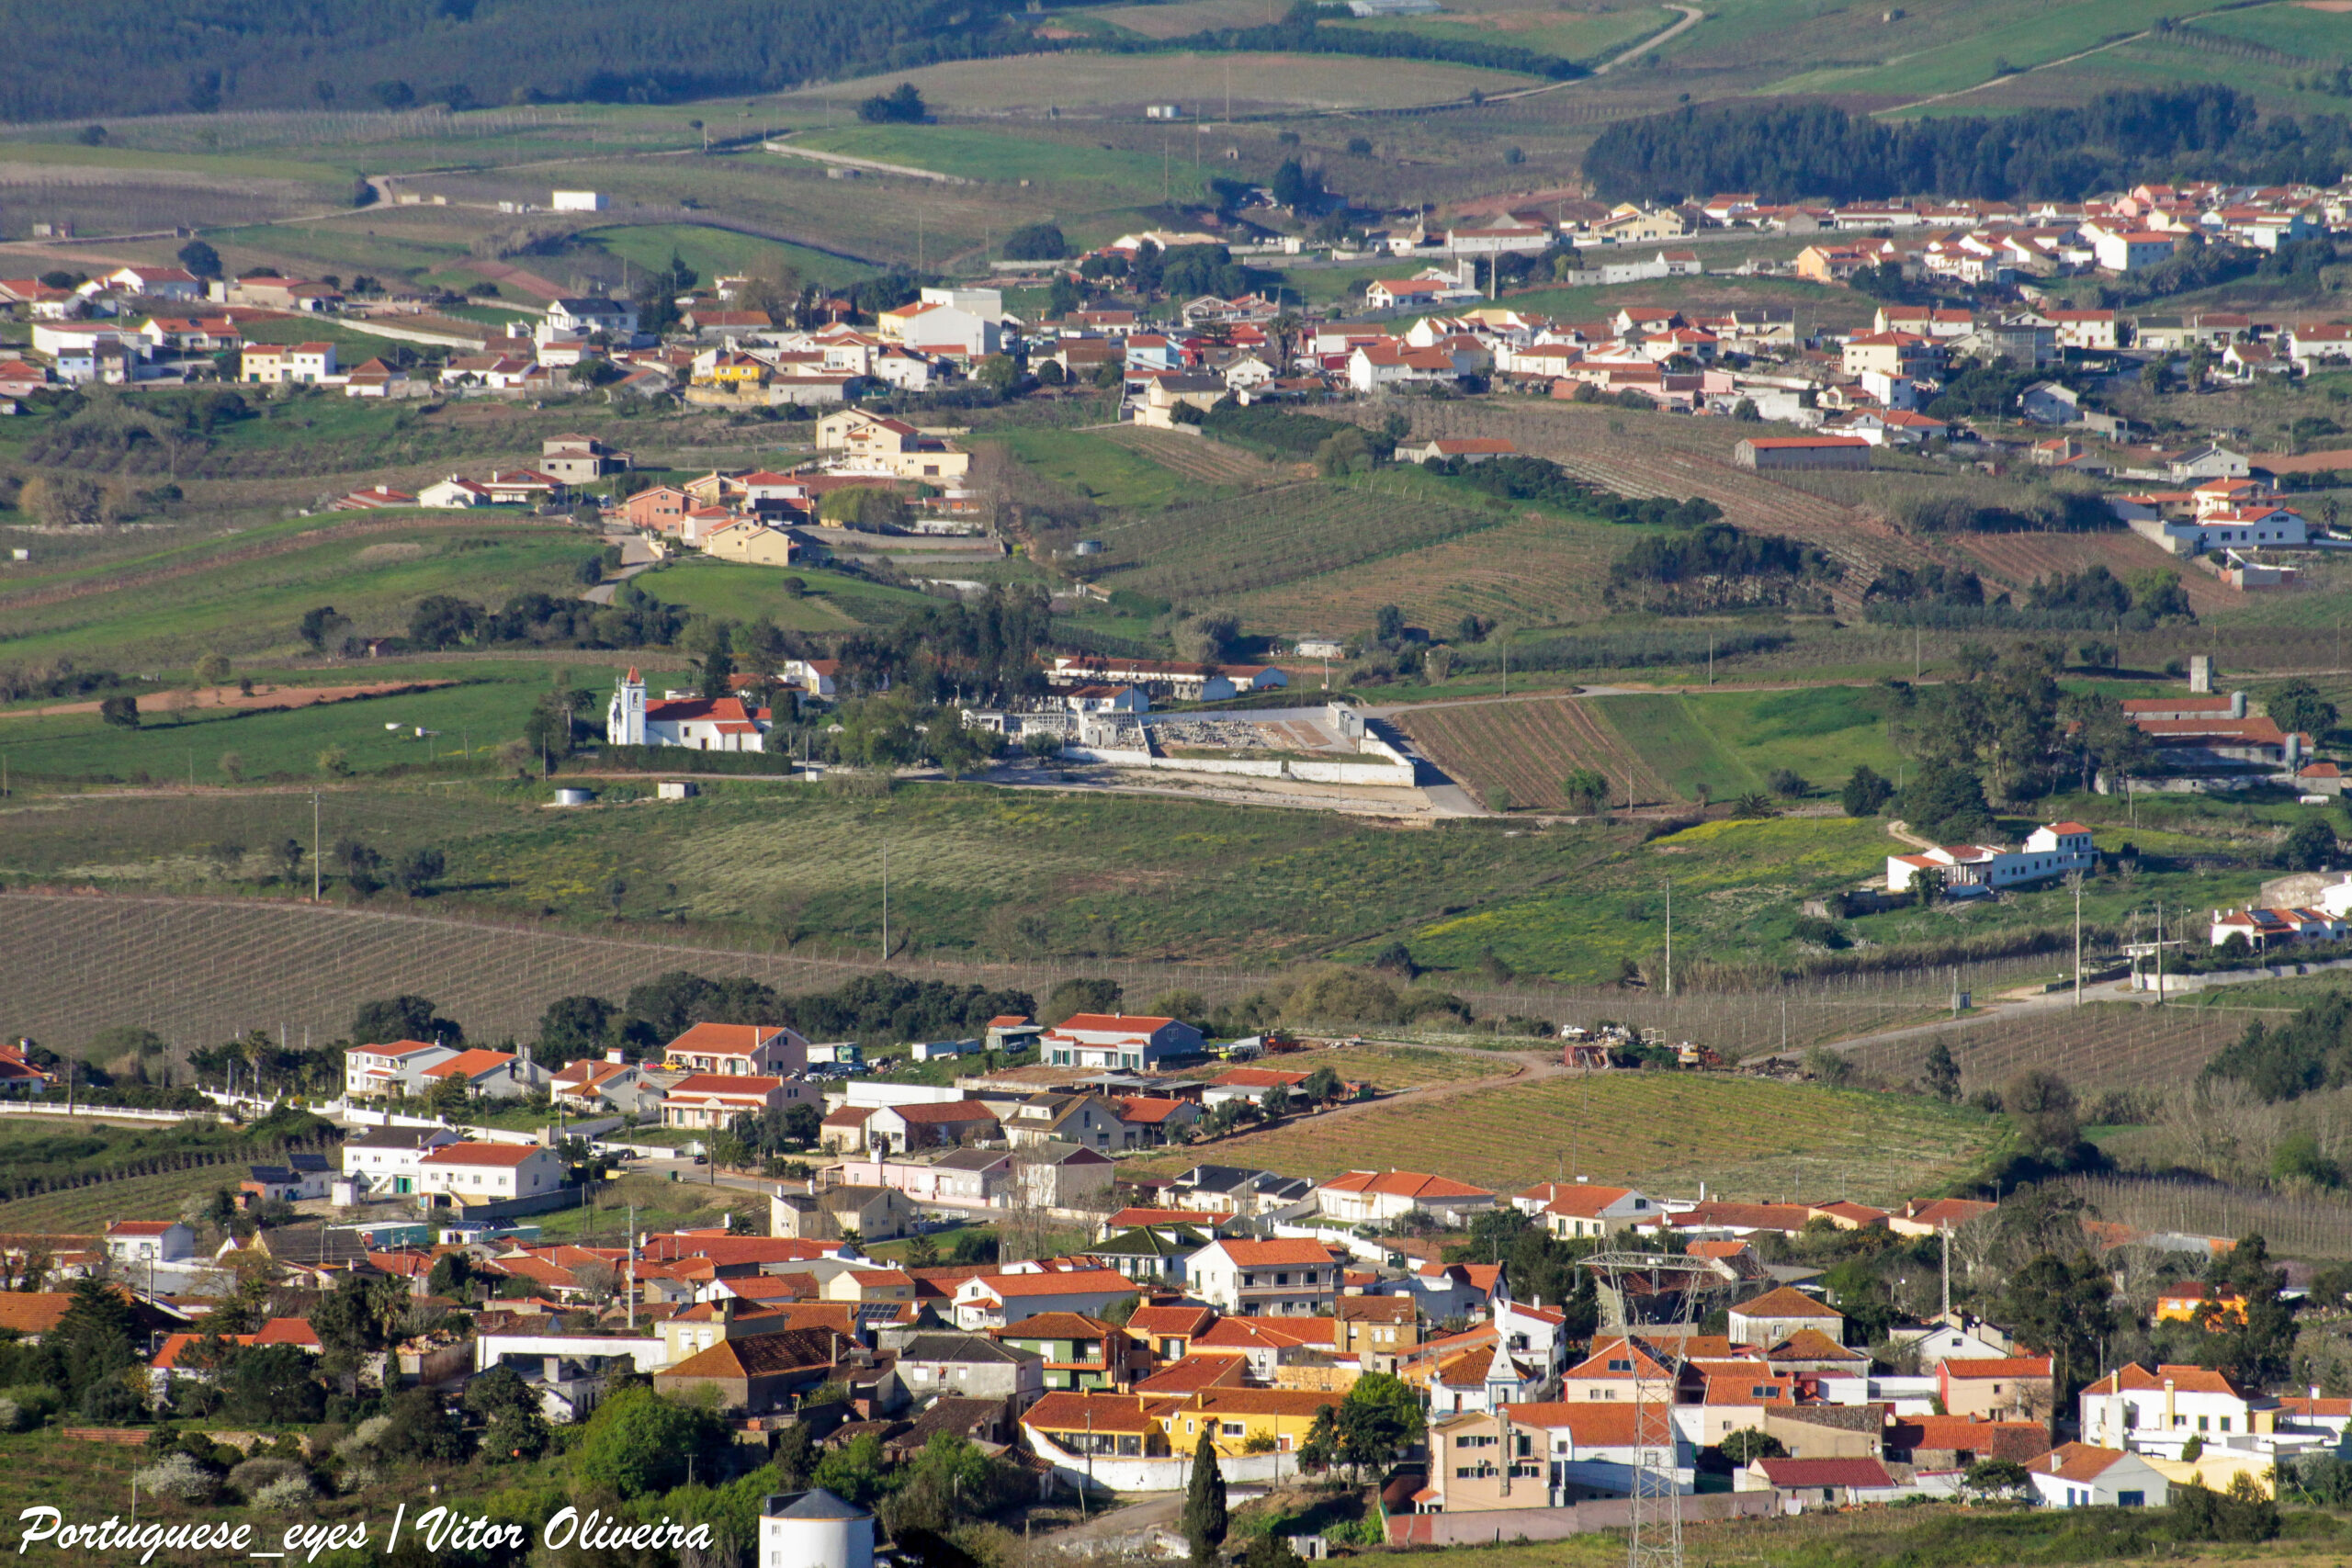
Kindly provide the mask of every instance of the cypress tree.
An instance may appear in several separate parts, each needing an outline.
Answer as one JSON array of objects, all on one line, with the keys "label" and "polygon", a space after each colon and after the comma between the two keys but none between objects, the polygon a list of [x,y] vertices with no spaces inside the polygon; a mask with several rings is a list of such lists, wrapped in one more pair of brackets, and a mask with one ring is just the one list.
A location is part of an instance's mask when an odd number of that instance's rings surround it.
[{"label": "cypress tree", "polygon": [[1228,1528],[1226,1485],[1211,1432],[1204,1430],[1196,1448],[1182,1521],[1193,1562],[1202,1568],[1215,1562]]}]

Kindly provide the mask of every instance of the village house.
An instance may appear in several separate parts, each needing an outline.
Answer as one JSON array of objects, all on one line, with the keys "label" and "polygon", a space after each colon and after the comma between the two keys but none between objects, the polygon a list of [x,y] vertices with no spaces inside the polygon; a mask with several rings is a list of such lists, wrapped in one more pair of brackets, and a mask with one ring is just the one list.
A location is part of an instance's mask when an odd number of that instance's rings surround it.
[{"label": "village house", "polygon": [[417,1176],[424,1158],[435,1149],[461,1141],[461,1134],[445,1127],[411,1128],[390,1125],[356,1130],[341,1145],[342,1168],[345,1177],[357,1180],[365,1191],[403,1196],[417,1190]]},{"label": "village house", "polygon": [[105,1247],[109,1259],[125,1264],[175,1263],[186,1261],[194,1256],[195,1232],[186,1224],[176,1221],[124,1220],[109,1224],[105,1233]]},{"label": "village house", "polygon": [[1189,1293],[1226,1313],[1245,1317],[1263,1315],[1299,1316],[1329,1312],[1340,1294],[1341,1267],[1322,1243],[1306,1239],[1261,1241],[1221,1238],[1193,1254],[1187,1263]]},{"label": "village house", "polygon": [[2134,1454],[2083,1442],[2069,1442],[2029,1462],[2027,1467],[2037,1502],[2051,1507],[2119,1506],[2123,1507],[2163,1506],[2169,1503],[2170,1482],[2144,1460]]},{"label": "village house", "polygon": [[818,422],[817,443],[820,453],[838,453],[844,461],[865,470],[911,479],[938,480],[963,477],[968,470],[970,455],[899,420],[853,410],[826,415]]},{"label": "village house", "polygon": [[416,1190],[423,1194],[445,1196],[458,1205],[535,1197],[560,1191],[566,1168],[554,1152],[537,1145],[460,1142],[436,1146],[425,1153],[417,1164]]},{"label": "village house", "polygon": [[664,1049],[663,1063],[666,1069],[694,1073],[784,1076],[802,1071],[808,1064],[808,1042],[791,1027],[708,1022],[698,1022],[670,1042]]},{"label": "village house", "polygon": [[1158,1070],[1169,1058],[1198,1055],[1204,1038],[1193,1026],[1170,1017],[1114,1014],[1078,1013],[1049,1028],[1039,1039],[1040,1060],[1049,1065],[1133,1073]]},{"label": "village house", "polygon": [[460,1055],[456,1047],[414,1041],[400,1041],[388,1043],[354,1046],[345,1054],[345,1094],[357,1097],[386,1095],[421,1095],[429,1086],[426,1071]]},{"label": "village house", "polygon": [[1449,1228],[1459,1226],[1470,1215],[1495,1207],[1498,1194],[1442,1177],[1392,1168],[1386,1171],[1351,1170],[1321,1185],[1316,1196],[1319,1213],[1343,1224],[1384,1224],[1414,1213],[1429,1214]]},{"label": "village house", "polygon": [[2041,825],[2030,834],[2020,851],[1987,845],[1942,845],[1917,853],[1887,856],[1887,888],[1894,892],[1909,891],[1923,874],[1935,878],[1947,895],[1957,896],[1986,892],[2096,869],[2097,858],[2090,829],[2079,823],[2065,821]]},{"label": "village house", "polygon": [[1094,1319],[1114,1303],[1136,1295],[1136,1285],[1113,1269],[1091,1269],[1062,1271],[1000,1273],[977,1276],[961,1282],[952,1298],[952,1312],[958,1326],[971,1331],[1012,1327],[1041,1314],[1073,1313]]},{"label": "village house", "polygon": [[469,1095],[502,1100],[522,1099],[548,1087],[548,1074],[531,1061],[527,1048],[518,1055],[471,1047],[423,1070],[429,1089],[454,1078],[463,1081]]}]

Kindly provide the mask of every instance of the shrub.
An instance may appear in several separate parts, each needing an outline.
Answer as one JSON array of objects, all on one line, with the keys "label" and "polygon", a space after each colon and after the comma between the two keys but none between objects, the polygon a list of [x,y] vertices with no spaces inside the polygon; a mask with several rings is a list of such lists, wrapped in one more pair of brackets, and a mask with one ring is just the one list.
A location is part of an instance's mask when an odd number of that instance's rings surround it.
[{"label": "shrub", "polygon": [[238,1463],[230,1471],[227,1480],[231,1488],[250,1501],[258,1503],[265,1489],[289,1479],[300,1481],[303,1496],[308,1496],[311,1491],[306,1469],[300,1464],[288,1460],[274,1458],[253,1458]]},{"label": "shrub", "polygon": [[251,1495],[251,1501],[257,1507],[268,1512],[282,1513],[315,1501],[317,1492],[309,1475],[299,1470],[264,1486]]},{"label": "shrub", "polygon": [[1773,794],[1785,797],[1797,797],[1808,794],[1811,786],[1805,779],[1792,769],[1781,767],[1771,771],[1768,777],[1768,785]]},{"label": "shrub", "polygon": [[141,1489],[149,1495],[194,1503],[209,1502],[218,1491],[218,1478],[186,1452],[173,1452],[158,1464],[134,1472]]}]

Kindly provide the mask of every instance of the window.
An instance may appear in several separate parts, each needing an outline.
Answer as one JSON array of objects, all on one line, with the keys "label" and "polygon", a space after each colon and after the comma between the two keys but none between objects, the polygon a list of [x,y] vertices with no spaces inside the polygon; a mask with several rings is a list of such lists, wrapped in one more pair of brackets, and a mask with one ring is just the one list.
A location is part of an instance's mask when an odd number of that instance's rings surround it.
[{"label": "window", "polygon": [[1222,1434],[1227,1437],[1240,1437],[1244,1435],[1245,1428],[1242,1423],[1227,1422],[1222,1425]]},{"label": "window", "polygon": [[2126,1490],[2118,1492],[2117,1502],[2120,1506],[2132,1507],[2143,1506],[2145,1503],[2145,1493],[2140,1490]]},{"label": "window", "polygon": [[2197,1419],[2197,1430],[2201,1433],[2209,1431],[2209,1417],[2200,1415]]}]

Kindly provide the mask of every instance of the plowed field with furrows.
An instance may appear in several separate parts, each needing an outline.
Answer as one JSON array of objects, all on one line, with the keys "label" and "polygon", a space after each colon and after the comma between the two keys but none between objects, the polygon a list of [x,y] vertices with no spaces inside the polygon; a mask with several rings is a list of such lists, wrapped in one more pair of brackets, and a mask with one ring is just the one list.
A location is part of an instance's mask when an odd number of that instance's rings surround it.
[{"label": "plowed field with furrows", "polygon": [[1594,767],[1611,777],[1612,804],[1621,803],[1630,777],[1637,802],[1646,804],[1677,797],[1592,705],[1582,699],[1568,697],[1517,702],[1471,703],[1422,708],[1399,715],[1396,723],[1448,773],[1485,794],[1498,785],[1507,790],[1513,807],[1568,810],[1560,783],[1571,771]]},{"label": "plowed field with furrows", "polygon": [[1299,476],[1294,468],[1269,462],[1250,452],[1207,439],[1128,425],[1100,432],[1105,438],[1177,473],[1213,484],[1260,488],[1291,482]]},{"label": "plowed field with furrows", "polygon": [[2037,579],[2046,580],[2103,565],[2120,578],[2154,569],[2177,570],[2192,607],[2199,616],[2245,607],[2247,596],[2133,533],[2120,532],[2092,534],[2008,534],[1952,536],[1951,544],[1988,576],[2020,595]]}]

